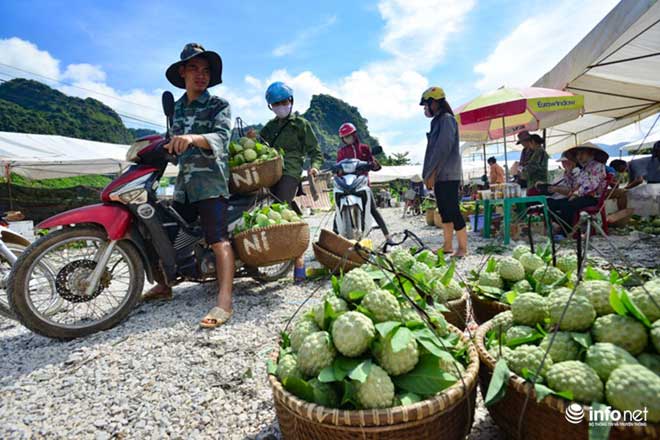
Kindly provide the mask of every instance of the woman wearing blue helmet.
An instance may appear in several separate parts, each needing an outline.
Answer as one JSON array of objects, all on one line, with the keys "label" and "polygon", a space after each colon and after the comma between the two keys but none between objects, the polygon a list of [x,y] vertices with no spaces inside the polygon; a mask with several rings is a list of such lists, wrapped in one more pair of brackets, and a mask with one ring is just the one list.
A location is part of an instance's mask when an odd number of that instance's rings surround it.
[{"label": "woman wearing blue helmet", "polygon": [[[286,84],[278,81],[271,84],[268,88],[265,95],[268,106],[276,116],[262,128],[259,134],[270,146],[284,151],[283,166],[283,177],[270,189],[274,196],[280,200],[291,204],[298,190],[305,161],[309,158],[310,165],[308,169],[308,174],[315,177],[323,162],[323,156],[317,139],[312,130],[310,123],[297,113],[292,111],[293,101],[293,90]],[[302,256],[296,260],[294,275],[295,281],[303,281],[305,277],[304,261]],[[254,138],[258,134],[252,129],[247,135]]]}]

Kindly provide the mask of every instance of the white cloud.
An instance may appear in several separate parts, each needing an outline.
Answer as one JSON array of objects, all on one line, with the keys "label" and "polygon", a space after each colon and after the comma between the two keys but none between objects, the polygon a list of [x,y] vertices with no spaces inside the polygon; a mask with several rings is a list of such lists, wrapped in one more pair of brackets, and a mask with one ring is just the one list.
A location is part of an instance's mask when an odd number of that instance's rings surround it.
[{"label": "white cloud", "polygon": [[66,79],[76,82],[102,82],[106,80],[106,73],[98,66],[87,64],[69,64],[61,78]]},{"label": "white cloud", "polygon": [[305,29],[298,33],[294,39],[288,42],[282,44],[273,49],[272,55],[276,57],[280,57],[292,54],[297,50],[306,44],[312,39],[320,34],[336,23],[336,16],[331,16],[324,20],[321,24]]},{"label": "white cloud", "polygon": [[546,8],[522,22],[506,37],[499,42],[491,54],[474,67],[474,71],[481,76],[475,86],[481,90],[490,90],[502,86],[529,86],[553,67],[617,4],[619,0],[586,0],[579,2],[566,0],[557,3],[554,8]]},{"label": "white cloud", "polygon": [[[0,39],[0,63],[30,72],[34,72],[53,79],[58,79],[60,75],[59,61],[53,57],[46,51],[39,50],[35,44],[16,37],[6,39]],[[35,76],[19,71],[20,76],[23,77],[39,79],[40,77]],[[5,72],[9,69],[3,69]]]}]

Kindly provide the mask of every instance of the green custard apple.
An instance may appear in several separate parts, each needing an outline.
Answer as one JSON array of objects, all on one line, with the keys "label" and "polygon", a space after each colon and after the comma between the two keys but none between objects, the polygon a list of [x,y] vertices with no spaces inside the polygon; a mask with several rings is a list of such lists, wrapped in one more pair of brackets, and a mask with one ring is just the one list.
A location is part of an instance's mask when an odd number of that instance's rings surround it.
[{"label": "green custard apple", "polygon": [[572,392],[574,400],[580,402],[587,404],[594,402],[603,402],[604,393],[603,390],[604,386],[597,373],[588,365],[579,361],[565,361],[556,363],[549,368],[546,376],[548,385],[555,391],[568,391]]},{"label": "green custard apple", "polygon": [[642,353],[637,357],[637,361],[642,365],[643,365],[660,377],[660,354],[646,353]]},{"label": "green custard apple", "polygon": [[478,283],[478,285],[482,286],[493,287],[501,289],[504,287],[504,283],[500,275],[496,272],[484,272],[486,271],[480,273]]},{"label": "green custard apple", "polygon": [[545,263],[542,258],[535,254],[528,253],[521,256],[519,260],[523,266],[527,274],[533,274],[538,268],[545,267]]},{"label": "green custard apple", "polygon": [[506,281],[515,282],[525,279],[525,269],[521,263],[521,262],[511,257],[506,257],[499,260],[498,265],[498,272],[501,278]]},{"label": "green custard apple", "polygon": [[527,254],[531,253],[531,248],[525,245],[519,245],[514,248],[512,253],[512,257],[518,260],[524,255]]},{"label": "green custard apple", "polygon": [[546,298],[548,302],[553,301],[554,298],[558,296],[565,295],[569,295],[572,293],[572,289],[565,287],[560,287],[552,289],[548,292]]},{"label": "green custard apple", "polygon": [[597,318],[593,325],[592,330],[593,339],[597,342],[609,342],[622,348],[634,355],[640,354],[646,347],[648,343],[648,337],[646,329],[642,323],[632,318],[615,314],[611,314]]},{"label": "green custard apple", "polygon": [[653,322],[652,326],[650,330],[650,336],[652,344],[655,349],[659,354],[660,352],[660,319]]},{"label": "green custard apple", "polygon": [[311,334],[306,337],[303,342],[298,353],[297,365],[299,370],[306,376],[317,376],[322,369],[332,364],[336,355],[336,351],[330,337],[329,333],[325,331],[320,331]]},{"label": "green custard apple", "polygon": [[444,371],[452,375],[458,379],[458,378],[464,374],[466,370],[464,366],[459,362],[455,360],[449,360],[444,358],[440,358],[439,363],[439,368]]},{"label": "green custard apple", "polygon": [[447,300],[451,301],[461,299],[465,294],[465,292],[458,282],[456,280],[452,279],[446,287]]},{"label": "green custard apple", "polygon": [[392,406],[395,394],[393,383],[387,372],[377,365],[372,364],[368,375],[364,383],[356,382],[356,397],[361,407],[366,409],[373,408],[387,408]]},{"label": "green custard apple", "polygon": [[535,330],[534,328],[524,325],[514,325],[506,331],[506,338],[508,342],[515,339],[524,338],[531,335]]},{"label": "green custard apple", "polygon": [[580,283],[576,289],[576,294],[587,297],[594,307],[598,316],[614,313],[609,300],[612,286],[609,282],[600,280],[591,280]]},{"label": "green custard apple", "polygon": [[422,274],[424,280],[430,280],[432,277],[432,272],[430,267],[424,263],[416,261],[412,265],[409,271],[412,275]]},{"label": "green custard apple", "polygon": [[448,290],[446,286],[442,283],[440,279],[435,279],[430,282],[431,294],[435,302],[444,303],[448,300],[447,295],[448,297]]},{"label": "green custard apple", "polygon": [[573,296],[561,322],[559,322],[566,305],[569,301],[570,295],[555,295],[548,302],[548,311],[551,324],[559,324],[559,329],[565,331],[585,331],[591,327],[596,317],[596,312],[590,301],[585,297],[577,295]]},{"label": "green custard apple", "polygon": [[412,266],[416,261],[415,256],[411,255],[409,251],[404,249],[397,249],[389,254],[389,259],[397,269],[401,271],[406,270]]},{"label": "green custard apple", "polygon": [[404,348],[397,352],[393,352],[391,341],[391,335],[386,338],[380,338],[374,353],[379,365],[386,370],[389,375],[396,376],[406,373],[414,369],[419,359],[419,351],[417,342],[413,337]]},{"label": "green custard apple", "polygon": [[536,269],[533,273],[533,278],[539,283],[547,285],[551,285],[555,283],[564,277],[564,273],[556,267],[550,266],[544,266]]},{"label": "green custard apple", "polygon": [[295,352],[299,351],[301,345],[303,341],[307,336],[311,334],[319,331],[320,329],[316,323],[313,319],[309,318],[310,319],[302,319],[297,322],[293,328],[290,334],[290,340],[291,346]]},{"label": "green custard apple", "polygon": [[550,347],[549,354],[554,362],[561,362],[578,359],[578,355],[580,350],[580,346],[573,338],[570,332],[566,332],[558,331],[555,336],[552,346],[550,346],[550,341],[553,333],[548,333],[540,342],[539,346],[543,351],[548,351],[548,347]]},{"label": "green custard apple", "polygon": [[529,281],[525,280],[521,280],[513,284],[511,291],[512,290],[519,293],[532,292],[533,292],[533,289]]},{"label": "green custard apple", "polygon": [[335,313],[338,313],[348,311],[348,304],[342,299],[334,295],[334,293],[330,292],[326,296],[322,298],[320,302],[314,306],[312,310],[314,315],[315,321],[318,327],[324,330],[327,329],[323,326],[324,322],[325,304],[326,300],[331,306]]},{"label": "green custard apple", "polygon": [[660,422],[660,377],[642,365],[627,364],[619,367],[612,372],[606,384],[606,394],[608,403],[617,409],[623,411],[627,410],[631,411],[647,409],[647,422],[655,423]]},{"label": "green custard apple", "polygon": [[354,311],[350,311],[341,315],[333,322],[332,329],[332,335],[334,344],[337,350],[346,357],[354,357],[359,356],[367,350],[375,336],[375,328],[373,322],[368,317],[361,313]]},{"label": "green custard apple", "polygon": [[341,284],[340,291],[341,295],[344,299],[348,299],[348,295],[353,291],[369,292],[377,289],[377,286],[369,274],[361,268],[357,268],[344,275]]},{"label": "green custard apple", "polygon": [[573,253],[565,254],[558,256],[556,265],[558,269],[565,273],[571,272],[573,273],[577,272],[578,260],[577,255]]},{"label": "green custard apple", "polygon": [[282,381],[287,377],[293,377],[301,379],[303,378],[302,372],[298,369],[297,364],[297,357],[294,353],[290,353],[281,357],[277,365],[276,376]]},{"label": "green custard apple", "polygon": [[513,314],[510,310],[501,312],[494,316],[490,322],[492,323],[491,328],[493,330],[499,335],[500,331],[505,332],[514,325],[514,321]]},{"label": "green custard apple", "polygon": [[364,297],[361,304],[363,306],[372,314],[376,322],[381,322],[400,319],[400,305],[395,296],[389,291],[382,289],[376,289],[368,292]]},{"label": "green custard apple", "polygon": [[497,360],[500,358],[500,354],[506,361],[506,356],[511,354],[513,351],[512,349],[504,345],[502,345],[496,344],[488,350],[488,352],[491,356]]},{"label": "green custard apple", "polygon": [[651,322],[660,319],[660,286],[655,288],[655,285],[647,282],[644,286],[644,288],[640,287],[633,288],[629,293],[629,297],[633,302]]},{"label": "green custard apple", "polygon": [[538,369],[545,355],[545,360],[543,366],[540,372],[540,377],[545,377],[549,368],[553,365],[553,361],[550,356],[546,356],[544,350],[537,346],[531,345],[521,345],[504,355],[505,359],[510,370],[522,377],[523,375],[523,369],[527,369],[533,376]]},{"label": "green custard apple", "polygon": [[547,307],[545,298],[535,293],[528,292],[518,295],[511,306],[511,310],[515,324],[534,326],[538,323],[542,323],[547,315]]},{"label": "green custard apple", "polygon": [[602,380],[606,382],[613,370],[624,364],[637,364],[638,360],[625,350],[611,343],[597,343],[589,347],[586,355],[585,362],[594,369]]}]

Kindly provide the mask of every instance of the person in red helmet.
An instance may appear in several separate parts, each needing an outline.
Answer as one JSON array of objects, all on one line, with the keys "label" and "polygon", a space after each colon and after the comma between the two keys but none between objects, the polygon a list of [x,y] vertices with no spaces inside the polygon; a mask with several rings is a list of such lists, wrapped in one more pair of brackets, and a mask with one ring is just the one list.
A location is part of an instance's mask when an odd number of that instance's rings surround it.
[{"label": "person in red helmet", "polygon": [[[371,149],[368,144],[361,143],[358,136],[356,127],[351,122],[346,122],[341,125],[338,131],[339,136],[344,145],[337,151],[337,162],[346,159],[357,159],[371,163],[371,171],[379,171],[382,167],[372,153]],[[377,209],[376,203],[371,202],[371,214],[374,219],[380,228],[386,240],[390,240],[389,232],[383,218]],[[368,176],[368,171],[360,173]]]}]

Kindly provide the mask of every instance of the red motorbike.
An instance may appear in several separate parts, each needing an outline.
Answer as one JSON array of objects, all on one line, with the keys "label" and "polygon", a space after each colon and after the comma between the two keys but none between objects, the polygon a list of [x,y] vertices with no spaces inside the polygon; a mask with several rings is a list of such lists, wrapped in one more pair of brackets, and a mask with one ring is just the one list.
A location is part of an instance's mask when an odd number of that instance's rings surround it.
[{"label": "red motorbike", "polygon": [[[183,281],[203,282],[216,278],[214,254],[205,242],[199,224],[188,224],[169,203],[156,197],[156,190],[168,163],[176,163],[176,158],[163,148],[168,142],[175,102],[171,93],[164,92],[163,107],[167,120],[168,134],[164,137],[157,135],[142,138],[132,145],[127,153],[127,161],[135,163],[102,191],[101,203],[60,213],[40,223],[37,228],[52,230],[47,234],[35,241],[20,255],[9,277],[7,289],[11,308],[18,320],[32,331],[52,338],[71,339],[114,327],[128,315],[140,298],[145,279],[171,286]],[[274,201],[267,189],[254,194],[230,197],[228,213],[229,230],[238,224],[244,211]],[[250,267],[237,260],[237,277],[246,276],[265,281],[281,278],[291,270],[293,261],[266,267]]]}]

